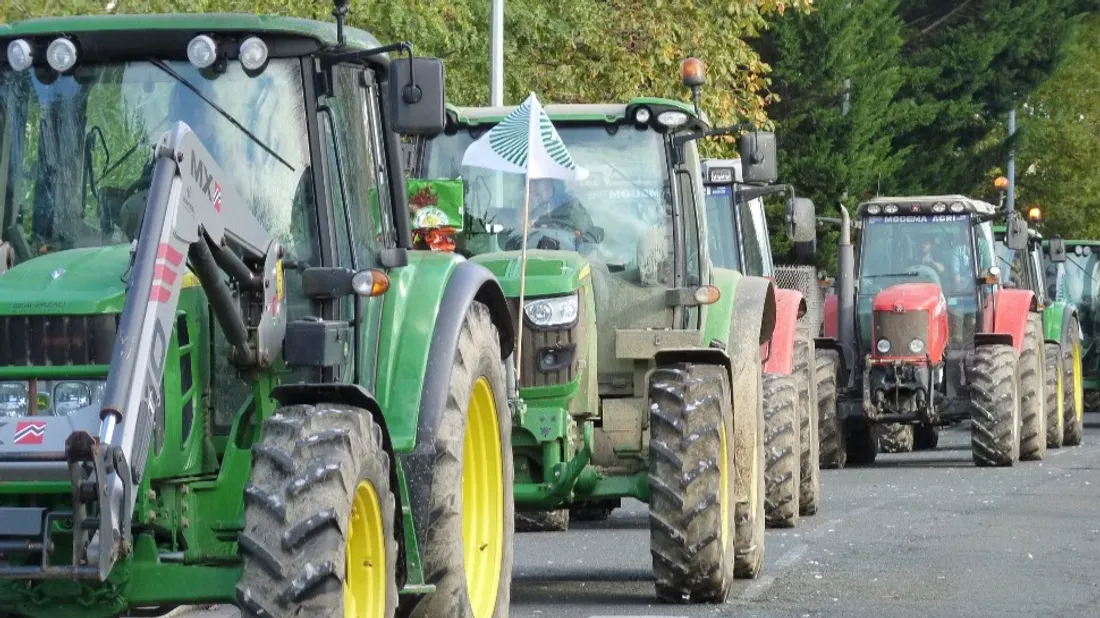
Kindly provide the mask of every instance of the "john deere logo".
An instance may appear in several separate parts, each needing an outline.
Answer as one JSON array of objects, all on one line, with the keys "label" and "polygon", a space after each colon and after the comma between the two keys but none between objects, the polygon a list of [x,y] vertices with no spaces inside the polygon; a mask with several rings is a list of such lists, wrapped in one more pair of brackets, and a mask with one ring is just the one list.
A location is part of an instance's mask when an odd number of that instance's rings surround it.
[{"label": "john deere logo", "polygon": [[46,394],[38,394],[36,402],[36,409],[39,411],[45,411],[50,409],[51,402],[51,398]]}]

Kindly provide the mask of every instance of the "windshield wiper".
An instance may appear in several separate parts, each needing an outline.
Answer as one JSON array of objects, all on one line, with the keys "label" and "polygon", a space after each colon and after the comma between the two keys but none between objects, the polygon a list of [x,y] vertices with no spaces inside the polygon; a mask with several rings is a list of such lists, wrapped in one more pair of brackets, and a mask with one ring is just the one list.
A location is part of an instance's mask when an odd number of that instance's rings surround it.
[{"label": "windshield wiper", "polygon": [[866,279],[870,279],[888,277],[918,276],[921,274],[918,272],[901,272],[897,273],[886,273],[866,275],[862,276]]},{"label": "windshield wiper", "polygon": [[293,172],[295,169],[291,164],[281,157],[270,147],[246,128],[230,114],[217,104],[206,96],[197,88],[164,62],[153,58],[147,60],[156,67],[186,87],[246,135],[255,143]]}]

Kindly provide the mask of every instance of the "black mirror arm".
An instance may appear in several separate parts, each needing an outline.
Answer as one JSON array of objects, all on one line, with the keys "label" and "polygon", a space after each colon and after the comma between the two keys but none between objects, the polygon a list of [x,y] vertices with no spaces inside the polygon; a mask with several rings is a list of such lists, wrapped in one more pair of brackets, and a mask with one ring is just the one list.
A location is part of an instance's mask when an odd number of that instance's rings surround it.
[{"label": "black mirror arm", "polygon": [[730,135],[752,127],[746,124],[739,124],[734,126],[693,132],[674,137],[672,141],[674,155],[676,159],[675,164],[682,163],[682,148],[686,143],[698,140],[707,137],[723,135]]},{"label": "black mirror arm", "polygon": [[796,197],[793,185],[787,184],[760,186],[741,183],[735,183],[738,202],[743,202],[762,197],[783,193],[788,193],[791,200]]}]

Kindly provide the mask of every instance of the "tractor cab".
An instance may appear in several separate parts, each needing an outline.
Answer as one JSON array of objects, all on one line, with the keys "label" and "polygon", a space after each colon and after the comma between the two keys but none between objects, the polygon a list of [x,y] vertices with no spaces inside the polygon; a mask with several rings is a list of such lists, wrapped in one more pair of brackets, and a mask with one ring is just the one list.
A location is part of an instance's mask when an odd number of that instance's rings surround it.
[{"label": "tractor cab", "polygon": [[[992,204],[959,196],[909,198],[878,198],[860,205],[858,211],[862,226],[857,265],[857,319],[862,350],[880,354],[919,354],[911,338],[896,342],[880,337],[872,337],[872,309],[880,295],[887,300],[902,292],[896,301],[889,301],[890,310],[900,302],[904,309],[907,302],[925,302],[914,297],[931,294],[934,299],[943,296],[951,347],[964,348],[981,326],[981,306],[994,287],[988,282],[996,279],[994,241],[991,221],[998,211]],[[897,291],[896,286],[916,283],[932,284],[920,287],[908,286]]]}]

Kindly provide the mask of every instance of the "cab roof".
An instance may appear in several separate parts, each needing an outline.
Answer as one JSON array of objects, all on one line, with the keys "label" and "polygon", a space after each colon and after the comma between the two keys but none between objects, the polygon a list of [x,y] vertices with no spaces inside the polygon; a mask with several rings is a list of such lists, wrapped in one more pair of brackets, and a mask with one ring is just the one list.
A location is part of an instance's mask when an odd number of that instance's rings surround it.
[{"label": "cab roof", "polygon": [[[75,37],[85,43],[81,52],[96,51],[106,43],[113,43],[110,47],[127,47],[150,53],[145,47],[158,47],[155,43],[167,35],[177,34],[184,42],[201,33],[233,35],[266,35],[277,38],[307,40],[314,44],[312,50],[302,50],[297,53],[302,53],[339,47],[335,23],[279,16],[236,13],[188,13],[184,14],[112,15],[91,15],[41,18],[0,25],[0,41],[6,47],[9,40],[21,38],[46,38],[63,34]],[[348,51],[373,49],[381,46],[378,40],[368,32],[345,25],[345,47]],[[133,37],[118,37],[131,32]],[[186,47],[179,52],[185,57]]]},{"label": "cab roof", "polygon": [[[884,210],[880,214],[885,216],[896,215],[910,215],[915,213],[926,214],[938,213],[934,206],[941,203],[945,205],[945,209],[939,212],[948,213],[965,213],[991,215],[997,213],[997,207],[990,203],[960,195],[947,195],[911,196],[896,197],[880,196],[864,202],[859,205],[857,212],[859,216],[868,216],[867,207],[875,205]],[[885,213],[887,205],[897,205],[897,211],[893,213]]]},{"label": "cab roof", "polygon": [[[593,122],[620,123],[634,113],[636,109],[643,106],[651,109],[652,117],[656,117],[660,111],[675,110],[687,114],[689,121],[682,130],[701,130],[710,129],[705,112],[697,116],[692,106],[683,102],[671,99],[648,97],[636,97],[625,103],[579,104],[546,104],[542,106],[548,117],[554,122]],[[448,115],[452,121],[462,126],[494,125],[498,123],[514,110],[516,106],[472,107],[463,107],[447,104]]]}]

